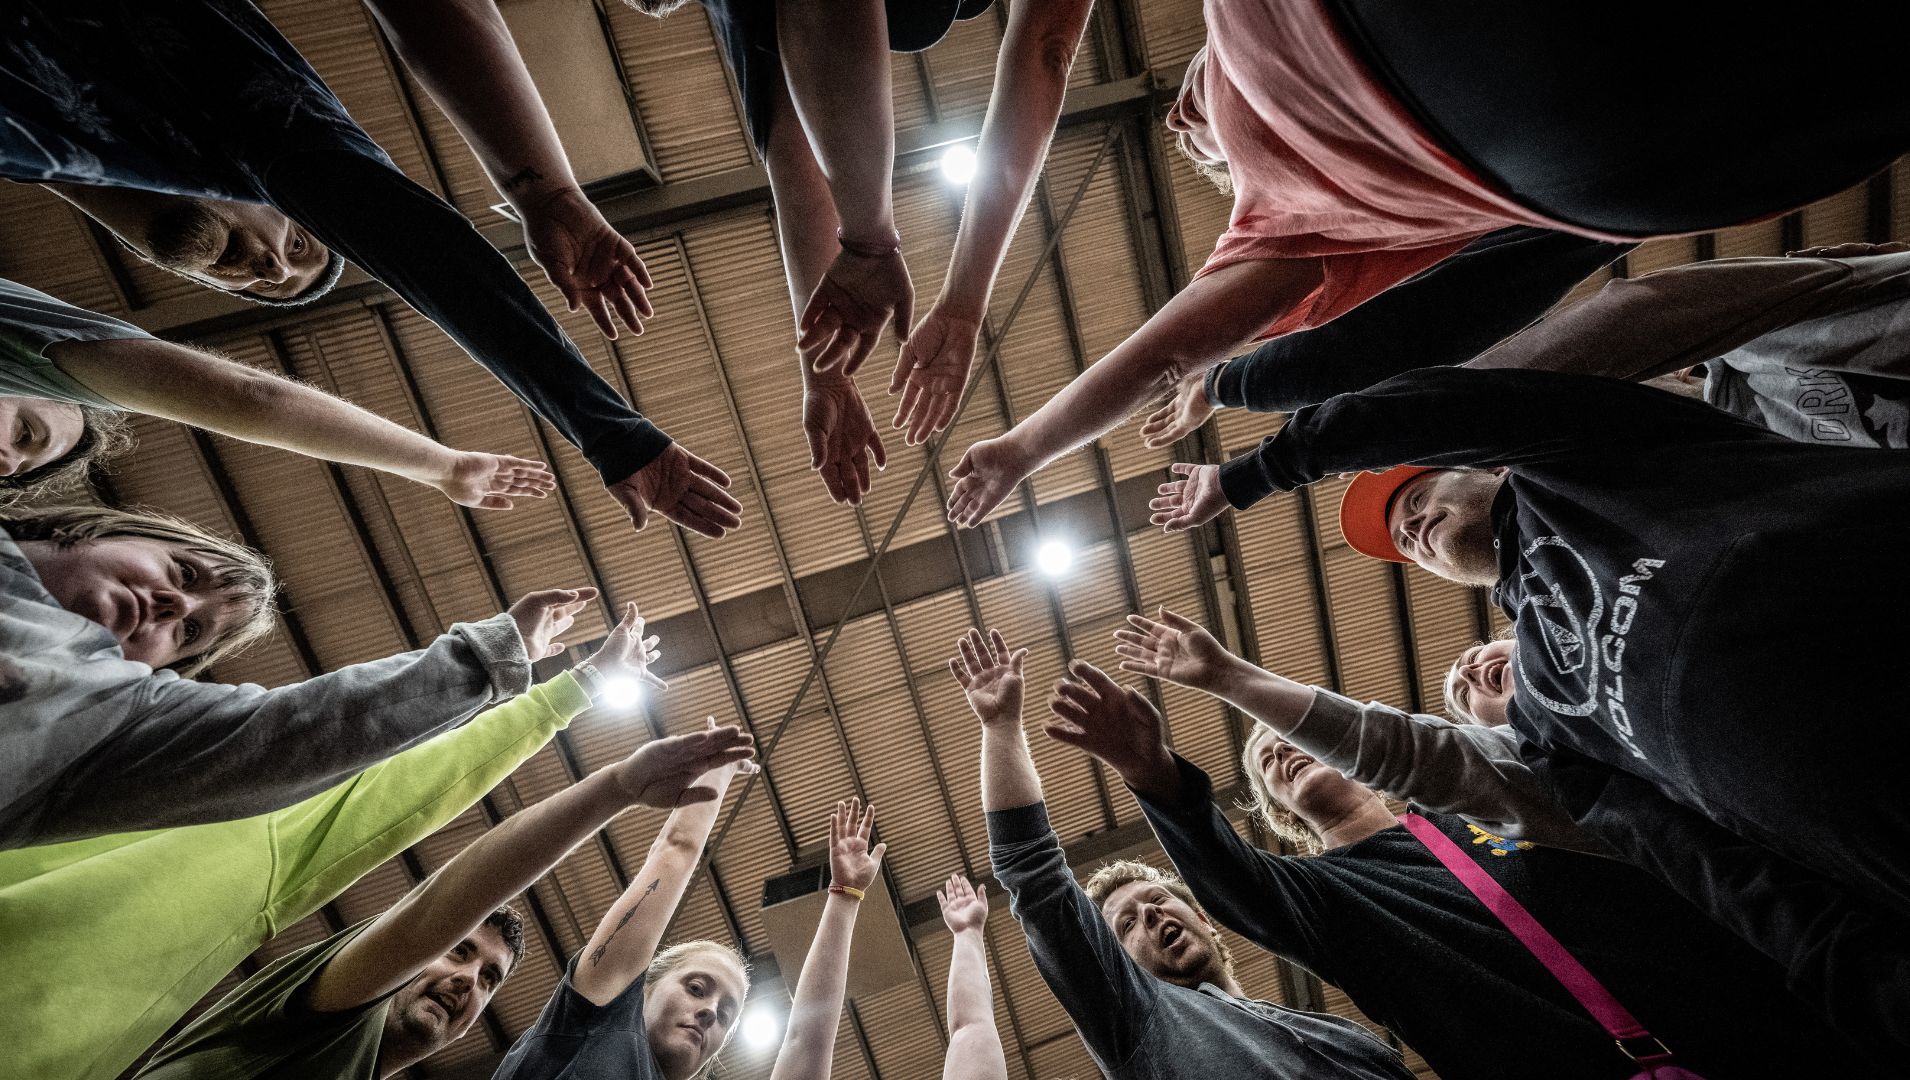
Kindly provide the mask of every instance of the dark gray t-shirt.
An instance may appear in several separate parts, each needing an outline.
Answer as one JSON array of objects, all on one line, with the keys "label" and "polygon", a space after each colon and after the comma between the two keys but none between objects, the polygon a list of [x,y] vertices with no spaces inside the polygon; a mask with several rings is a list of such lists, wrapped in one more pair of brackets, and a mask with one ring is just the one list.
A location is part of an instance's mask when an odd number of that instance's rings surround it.
[{"label": "dark gray t-shirt", "polygon": [[68,304],[48,294],[15,282],[0,279],[0,395],[26,396],[113,409],[119,408],[67,375],[45,353],[51,345],[62,342],[152,338],[146,331],[117,319]]},{"label": "dark gray t-shirt", "polygon": [[533,1025],[513,1044],[492,1080],[581,1080],[604,1077],[620,1080],[664,1080],[662,1069],[650,1046],[644,1023],[644,996],[647,974],[639,977],[611,1002],[598,1006],[576,991],[571,981],[578,958],[573,957],[563,978]]}]

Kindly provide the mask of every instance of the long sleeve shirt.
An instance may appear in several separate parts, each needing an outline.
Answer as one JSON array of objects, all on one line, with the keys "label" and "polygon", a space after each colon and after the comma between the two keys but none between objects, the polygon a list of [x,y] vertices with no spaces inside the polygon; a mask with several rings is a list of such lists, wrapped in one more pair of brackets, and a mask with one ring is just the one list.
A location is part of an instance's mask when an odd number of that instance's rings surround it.
[{"label": "long sleeve shirt", "polygon": [[[1883,704],[1902,698],[1904,633],[1899,613],[1910,603],[1910,570],[1900,543],[1910,526],[1910,452],[1796,443],[1691,399],[1616,380],[1549,372],[1436,368],[1416,371],[1299,411],[1242,471],[1248,492],[1287,490],[1339,472],[1397,465],[1507,467],[1491,516],[1499,572],[1495,599],[1516,624],[1518,667],[1509,715],[1543,781],[1543,755],[1557,747],[1633,774],[1743,839],[1755,841],[1889,909],[1910,915],[1909,808],[1892,796],[1910,766],[1910,735]],[[1827,722],[1862,752],[1826,753],[1821,728]]]},{"label": "long sleeve shirt", "polygon": [[279,688],[189,681],[126,658],[106,627],[60,607],[12,539],[0,532],[0,692],[5,694],[0,727],[0,850],[132,830],[230,820],[277,810],[311,796],[363,769],[457,725],[491,702],[519,694],[529,685],[530,668],[521,637],[508,614],[454,627],[423,650],[352,666]]},{"label": "long sleeve shirt", "polygon": [[1409,1076],[1397,1052],[1351,1020],[1238,998],[1207,982],[1195,989],[1163,981],[1142,970],[1128,955],[1098,909],[1077,884],[1041,803],[987,814],[992,870],[1010,897],[1010,909],[1021,926],[1038,970],[1069,1016],[1102,1073],[1113,1080],[1236,1080],[1310,1078],[1381,1078],[1399,1080]]},{"label": "long sleeve shirt", "polygon": [[0,968],[0,1008],[10,1035],[0,1042],[0,1075],[41,1080],[112,1080],[255,947],[329,902],[366,873],[457,817],[538,750],[590,703],[587,695],[567,672],[475,718],[471,723],[370,768],[334,788],[280,811],[219,824],[121,834],[0,854]]},{"label": "long sleeve shirt", "polygon": [[1464,363],[1538,319],[1587,276],[1634,247],[1526,226],[1515,226],[1480,237],[1455,254],[1324,325],[1264,342],[1255,350],[1208,371],[1208,398],[1214,405],[1260,412],[1288,412],[1342,393],[1363,389],[1400,373],[1422,367]]},{"label": "long sleeve shirt", "polygon": [[[1263,948],[1289,958],[1343,989],[1368,1016],[1386,1025],[1445,1077],[1580,1080],[1625,1080],[1639,1069],[1550,974],[1422,843],[1399,825],[1308,858],[1277,855],[1245,844],[1213,802],[1211,782],[1201,770],[1179,758],[1180,795],[1171,805],[1136,796],[1167,853],[1198,901],[1221,925]],[[1611,859],[1509,841],[1441,813],[1427,817],[1501,884],[1695,1073],[1713,1078],[1797,1075],[1876,1075],[1784,992],[1781,971],[1639,870]]]},{"label": "long sleeve shirt", "polygon": [[8,9],[7,45],[0,55],[0,176],[21,180],[110,185],[275,205],[344,257],[363,267],[433,322],[584,453],[606,483],[619,482],[663,452],[670,442],[592,369],[509,263],[451,207],[406,178],[349,115],[325,82],[248,0],[186,0],[156,5],[113,0],[22,0]]},{"label": "long sleeve shirt", "polygon": [[1487,726],[1455,723],[1429,715],[1409,713],[1377,702],[1364,703],[1317,687],[1314,700],[1302,720],[1283,738],[1325,765],[1366,786],[1383,791],[1430,812],[1455,815],[1485,831],[1509,839],[1597,854],[1610,854],[1605,844],[1578,826],[1541,783],[1520,755],[1521,738],[1509,725]]}]

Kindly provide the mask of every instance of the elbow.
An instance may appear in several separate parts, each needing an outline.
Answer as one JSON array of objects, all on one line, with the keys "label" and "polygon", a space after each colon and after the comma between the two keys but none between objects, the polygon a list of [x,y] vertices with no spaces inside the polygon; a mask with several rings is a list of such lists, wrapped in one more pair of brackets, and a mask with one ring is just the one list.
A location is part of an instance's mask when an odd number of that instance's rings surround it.
[{"label": "elbow", "polygon": [[671,823],[666,826],[654,841],[651,852],[653,856],[667,856],[694,861],[700,857],[706,838],[706,831],[686,827]]},{"label": "elbow", "polygon": [[268,420],[282,414],[293,392],[294,385],[287,379],[232,363],[227,377],[220,381],[216,388],[229,407],[239,411],[238,415],[248,416],[258,420]]},{"label": "elbow", "polygon": [[1057,32],[1044,35],[1037,44],[1034,58],[1041,76],[1064,91],[1081,38],[1077,36]]}]

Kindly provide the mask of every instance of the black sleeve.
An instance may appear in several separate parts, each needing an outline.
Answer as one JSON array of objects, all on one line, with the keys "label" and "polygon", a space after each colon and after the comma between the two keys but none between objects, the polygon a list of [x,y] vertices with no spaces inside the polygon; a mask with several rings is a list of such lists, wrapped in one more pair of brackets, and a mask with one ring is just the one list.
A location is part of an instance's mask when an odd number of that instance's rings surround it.
[{"label": "black sleeve", "polygon": [[1636,247],[1519,225],[1482,236],[1452,256],[1322,326],[1267,341],[1252,352],[1222,365],[1209,376],[1209,399],[1218,405],[1260,412],[1289,412],[1339,394],[1357,391],[1414,368],[1462,364],[1541,317],[1585,277]]},{"label": "black sleeve", "polygon": [[1037,969],[1076,1027],[1080,1037],[1106,1069],[1117,1068],[1136,1052],[1159,999],[1158,981],[1139,969],[1076,881],[1059,842],[1048,821],[1044,803],[987,813],[992,870],[1010,896],[1010,910],[1022,929]]},{"label": "black sleeve", "polygon": [[1701,402],[1645,386],[1594,376],[1523,370],[1434,367],[1407,372],[1360,392],[1343,394],[1295,412],[1283,428],[1255,449],[1220,466],[1221,484],[1231,506],[1242,510],[1274,492],[1296,489],[1336,473],[1380,469],[1405,464],[1440,467],[1519,465],[1571,457],[1688,444],[1711,439],[1762,439],[1778,437]]},{"label": "black sleeve", "polygon": [[1327,978],[1319,963],[1326,955],[1319,929],[1323,924],[1315,890],[1309,886],[1304,861],[1260,850],[1241,839],[1214,801],[1211,780],[1205,772],[1176,754],[1182,797],[1173,805],[1156,803],[1136,792],[1135,796],[1162,847],[1202,907],[1223,926],[1264,949],[1294,959]]},{"label": "black sleeve", "polygon": [[1537,772],[1586,829],[1607,841],[1629,861],[1657,877],[1719,924],[1782,966],[1788,988],[1805,1001],[1816,1003],[1834,1030],[1873,1052],[1887,1051],[1895,1062],[1910,1043],[1910,935],[1900,922],[1850,896],[1842,887],[1670,800],[1645,781],[1566,751],[1527,749]]},{"label": "black sleeve", "polygon": [[509,262],[454,209],[384,162],[344,148],[297,151],[272,164],[264,185],[276,205],[340,255],[363,268],[436,325],[583,453],[607,484],[621,481],[662,453],[672,440],[638,413],[594,371]]}]

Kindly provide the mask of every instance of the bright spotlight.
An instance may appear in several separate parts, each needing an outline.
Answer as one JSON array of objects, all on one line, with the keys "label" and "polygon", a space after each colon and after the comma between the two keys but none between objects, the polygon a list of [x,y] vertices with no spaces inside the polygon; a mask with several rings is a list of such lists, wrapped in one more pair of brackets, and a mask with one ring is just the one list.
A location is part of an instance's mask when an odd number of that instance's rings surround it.
[{"label": "bright spotlight", "polygon": [[1041,543],[1036,553],[1036,565],[1041,572],[1050,577],[1061,577],[1071,568],[1074,556],[1071,547],[1064,541],[1057,539],[1050,539]]},{"label": "bright spotlight", "polygon": [[967,144],[958,143],[949,147],[944,153],[941,159],[941,167],[946,178],[952,183],[959,185],[965,185],[971,180],[976,170],[976,156]]},{"label": "bright spotlight", "polygon": [[748,1010],[742,1022],[741,1033],[747,1045],[753,1049],[761,1050],[775,1046],[781,1033],[781,1019],[770,1006],[759,1005]]},{"label": "bright spotlight", "polygon": [[643,695],[642,684],[636,679],[625,676],[614,676],[606,679],[602,688],[602,702],[606,707],[620,711],[626,711],[634,708],[641,702]]}]

